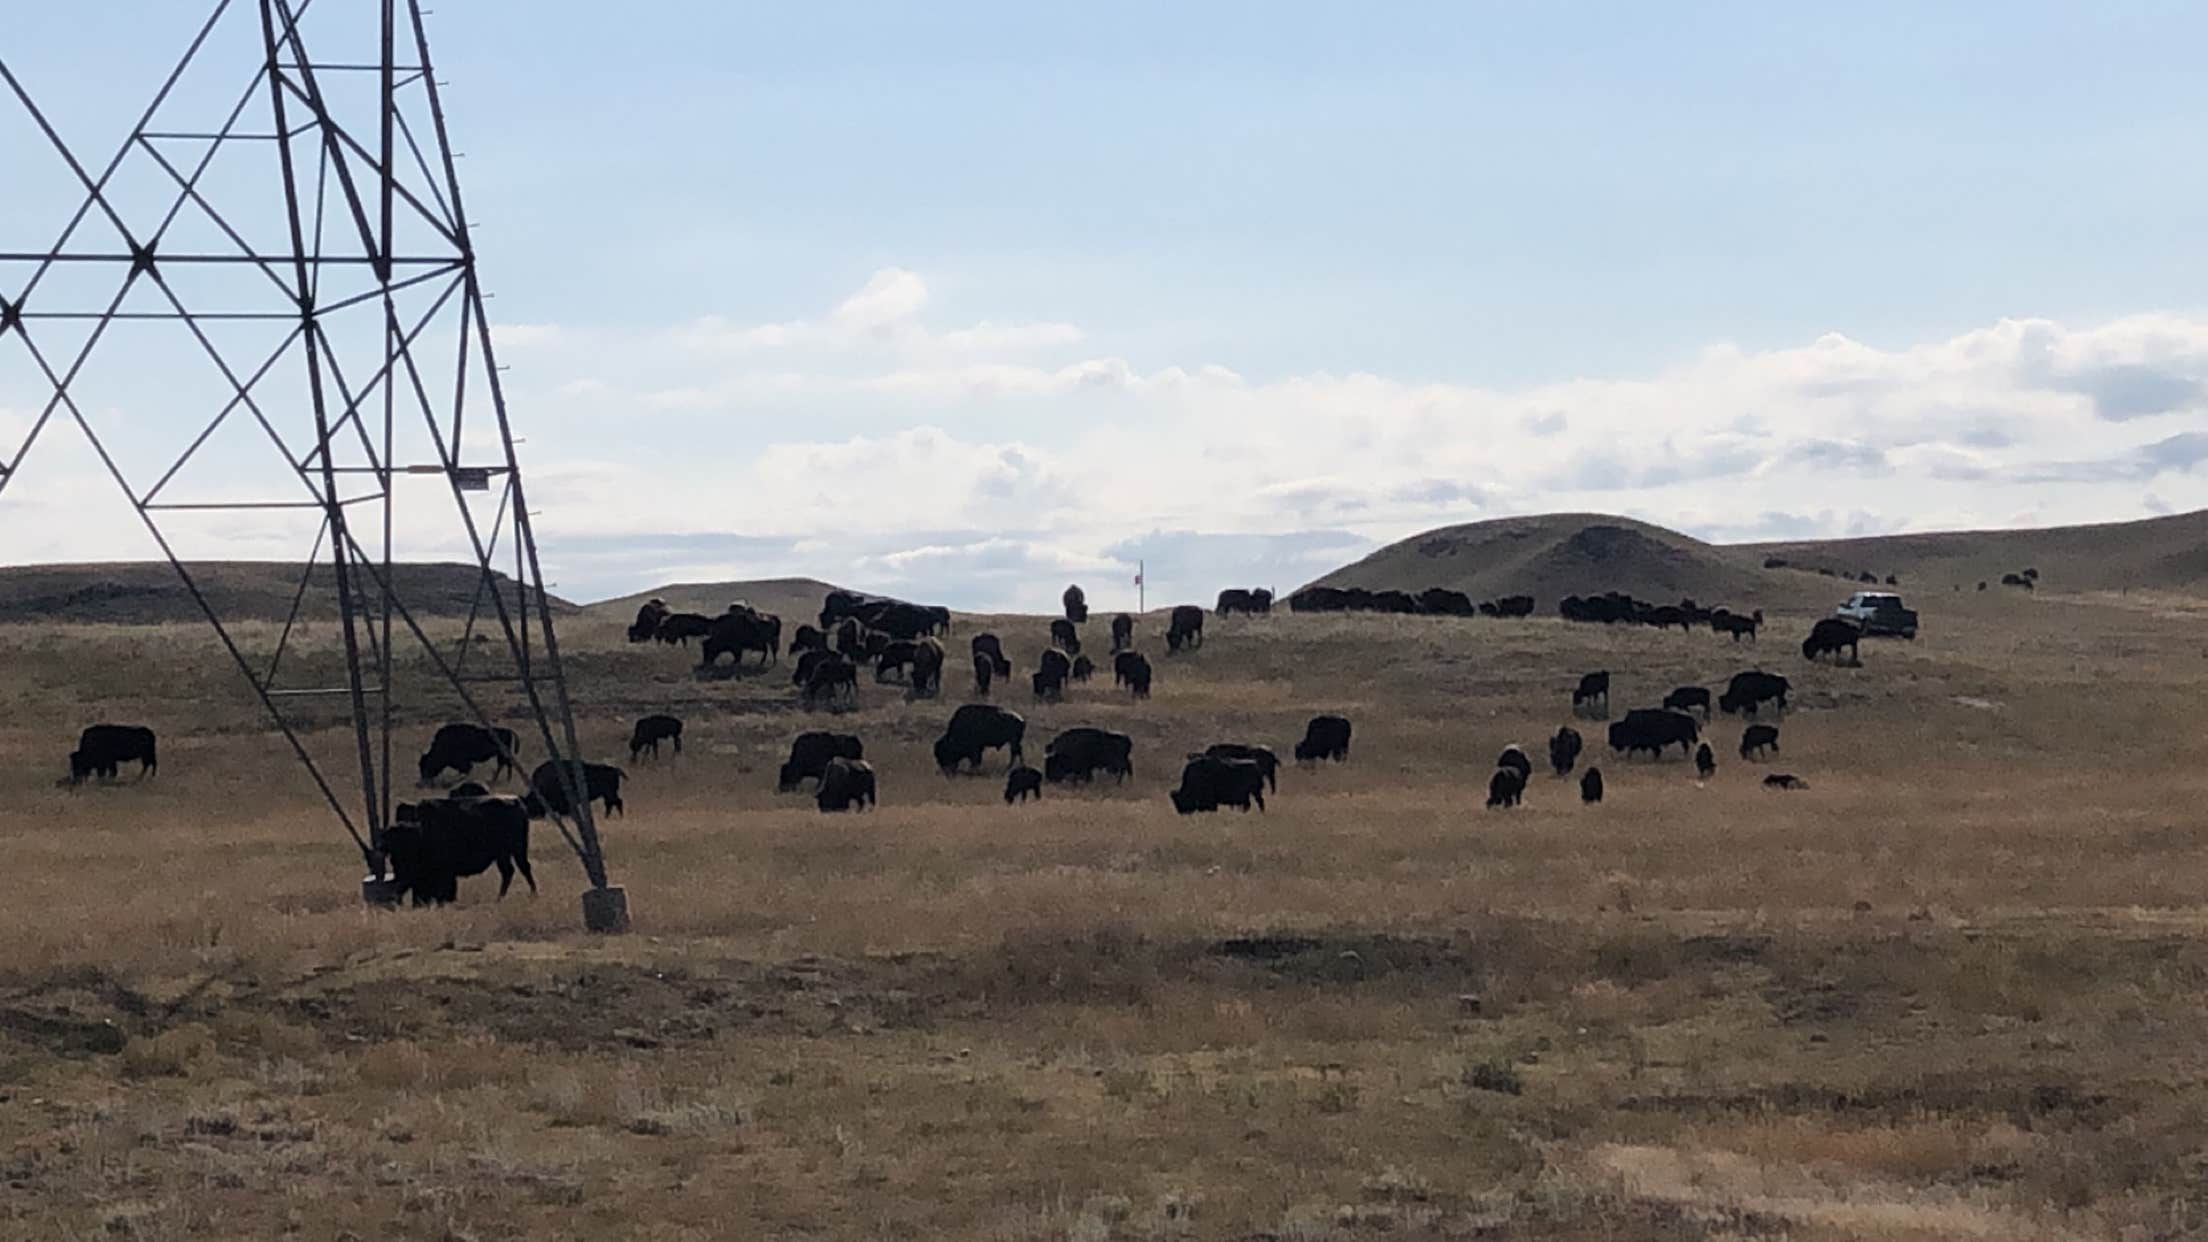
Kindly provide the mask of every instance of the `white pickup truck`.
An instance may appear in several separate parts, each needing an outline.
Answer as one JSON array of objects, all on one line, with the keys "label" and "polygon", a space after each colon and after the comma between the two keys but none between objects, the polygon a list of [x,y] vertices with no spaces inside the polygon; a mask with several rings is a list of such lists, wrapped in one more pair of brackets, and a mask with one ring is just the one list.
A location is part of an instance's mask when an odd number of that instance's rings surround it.
[{"label": "white pickup truck", "polygon": [[1863,591],[1855,593],[1834,612],[1836,616],[1856,623],[1867,636],[1893,635],[1914,641],[1918,628],[1918,613],[1903,606],[1900,595],[1890,592]]}]

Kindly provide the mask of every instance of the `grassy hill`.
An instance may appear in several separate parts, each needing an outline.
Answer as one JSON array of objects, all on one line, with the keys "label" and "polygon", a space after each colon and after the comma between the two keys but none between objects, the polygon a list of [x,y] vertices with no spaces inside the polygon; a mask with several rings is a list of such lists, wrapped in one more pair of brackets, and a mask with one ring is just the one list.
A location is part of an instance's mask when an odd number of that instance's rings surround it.
[{"label": "grassy hill", "polygon": [[1732,550],[1749,554],[1759,566],[1766,557],[1778,557],[1802,568],[1898,575],[1903,584],[1944,590],[1958,584],[1969,590],[1980,580],[1997,583],[2002,574],[2030,567],[2040,570],[2040,589],[2059,591],[2142,590],[2197,592],[2208,590],[2208,510],[2137,521],[2034,529],[1964,531],[1744,545]]},{"label": "grassy hill", "polygon": [[1533,595],[1546,613],[1561,596],[1619,590],[1644,598],[1670,601],[1688,596],[1707,603],[1762,606],[1795,602],[1805,594],[1830,595],[1829,584],[1806,582],[1802,575],[1771,573],[1760,569],[1760,558],[1741,549],[1712,545],[1668,529],[1622,517],[1592,514],[1556,514],[1498,519],[1434,530],[1394,543],[1318,580],[1317,585],[1416,591],[1435,586],[1461,590],[1478,600],[1519,593]]},{"label": "grassy hill", "polygon": [[818,615],[824,596],[837,587],[806,577],[731,582],[670,584],[589,605],[584,611],[590,616],[630,622],[643,602],[658,597],[674,610],[718,615],[737,600],[783,618],[789,627]]},{"label": "grassy hill", "polygon": [[[157,561],[0,567],[0,622],[52,622],[138,624],[200,621],[204,616],[172,567]],[[300,565],[281,562],[196,562],[188,566],[195,581],[224,620],[277,620],[288,617],[300,588]],[[480,572],[473,566],[455,563],[407,563],[393,566],[394,588],[410,610],[421,616],[465,615],[476,597]],[[319,565],[308,581],[301,615],[330,617],[336,614],[335,588],[327,565]],[[569,612],[574,606],[554,596],[554,609]],[[512,581],[501,574],[499,584],[514,599]]]},{"label": "grassy hill", "polygon": [[[2208,592],[2208,511],[2131,522],[2033,529],[1949,532],[1733,545],[1711,544],[1656,525],[1611,515],[1559,514],[1506,518],[1437,529],[1396,542],[1317,580],[1317,585],[1415,591],[1436,585],[1462,590],[1478,599],[1521,593],[1534,595],[1545,611],[1561,595],[1620,590],[1649,599],[1695,598],[1706,603],[1829,606],[1836,586],[1817,571],[1899,577],[1902,588],[1950,590],[2031,567],[2040,570],[2042,588],[2057,591],[2141,590]],[[1764,568],[1772,557],[1789,562],[1785,568]]]}]

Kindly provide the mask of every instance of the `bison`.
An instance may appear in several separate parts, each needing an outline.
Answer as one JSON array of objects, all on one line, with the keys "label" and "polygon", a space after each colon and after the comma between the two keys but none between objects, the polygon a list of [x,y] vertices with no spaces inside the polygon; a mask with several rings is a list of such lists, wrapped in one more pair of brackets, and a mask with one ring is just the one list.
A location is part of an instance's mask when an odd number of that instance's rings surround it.
[{"label": "bison", "polygon": [[1586,804],[1599,804],[1603,799],[1605,790],[1603,777],[1599,767],[1590,767],[1581,777],[1580,785],[1582,801]]},{"label": "bison", "polygon": [[656,714],[641,718],[634,725],[629,745],[633,762],[648,751],[655,759],[659,753],[660,741],[671,741],[676,755],[682,752],[683,721],[671,715]]},{"label": "bison", "polygon": [[1808,788],[1807,782],[1790,773],[1776,773],[1765,776],[1763,783],[1766,787],[1782,790],[1799,790]]},{"label": "bison", "polygon": [[762,666],[780,658],[780,618],[746,609],[741,611],[732,610],[712,620],[703,645],[701,664],[712,667],[724,653],[732,655],[739,666],[748,652],[760,652]]},{"label": "bison", "polygon": [[838,757],[829,761],[822,773],[816,795],[816,804],[823,813],[831,813],[864,809],[876,805],[877,797],[875,771],[865,760]]},{"label": "bison", "polygon": [[995,672],[995,664],[987,655],[978,653],[973,657],[976,697],[985,698],[989,697]]},{"label": "bison", "polygon": [[1214,758],[1252,762],[1257,764],[1265,776],[1268,792],[1277,792],[1278,759],[1276,753],[1268,747],[1239,743],[1214,743],[1201,753]]},{"label": "bison", "polygon": [[933,697],[940,693],[942,672],[946,654],[942,644],[934,638],[922,638],[914,643],[909,679],[911,694],[915,697]]},{"label": "bison", "polygon": [[1767,752],[1779,751],[1779,733],[1777,727],[1770,725],[1758,724],[1745,727],[1740,741],[1739,754],[1744,761]]},{"label": "bison", "polygon": [[1185,647],[1192,650],[1202,647],[1204,616],[1203,610],[1193,605],[1177,605],[1171,611],[1166,639],[1169,652],[1177,653]]},{"label": "bison", "polygon": [[1512,766],[1497,767],[1491,777],[1486,805],[1490,809],[1515,807],[1521,802],[1526,782],[1525,773]]},{"label": "bison", "polygon": [[1077,585],[1069,585],[1061,596],[1065,620],[1074,625],[1085,624],[1088,619],[1089,610],[1083,590]]},{"label": "bison", "polygon": [[608,814],[623,814],[625,805],[619,790],[626,773],[617,767],[596,763],[568,761],[568,770],[563,774],[560,760],[547,760],[536,768],[529,779],[530,793],[525,799],[533,817],[549,812],[557,815],[572,816],[576,809],[570,798],[569,778],[578,776],[584,802],[601,802]]},{"label": "bison", "polygon": [[1008,773],[1004,796],[1007,805],[1025,801],[1030,797],[1040,800],[1043,795],[1043,774],[1040,770],[1024,765],[1014,766]]},{"label": "bison", "polygon": [[939,768],[947,775],[956,772],[963,764],[979,769],[985,751],[1007,746],[1014,766],[1022,759],[1025,719],[1017,713],[985,704],[967,704],[958,708],[948,723],[943,735],[933,746]]},{"label": "bison", "polygon": [[1352,729],[1351,722],[1343,716],[1327,714],[1312,717],[1308,722],[1304,736],[1296,745],[1293,752],[1295,760],[1300,763],[1310,763],[1325,759],[1345,761],[1349,753]]},{"label": "bison", "polygon": [[1591,714],[1598,710],[1595,705],[1599,699],[1601,704],[1600,711],[1607,713],[1610,676],[1606,670],[1584,674],[1572,694],[1572,707],[1575,714],[1584,710]]},{"label": "bison", "polygon": [[448,903],[457,899],[457,879],[477,875],[495,866],[500,874],[499,899],[505,897],[517,870],[534,894],[537,890],[527,853],[530,814],[521,798],[487,796],[400,803],[394,808],[394,822],[383,832],[379,845],[380,861],[387,862],[395,885],[394,900],[410,895],[415,906]]},{"label": "bison", "polygon": [[1184,767],[1179,787],[1170,792],[1169,797],[1177,812],[1183,815],[1216,811],[1221,805],[1234,805],[1247,813],[1253,803],[1260,812],[1264,810],[1264,774],[1259,765],[1253,762],[1200,755],[1189,759]]},{"label": "bison", "polygon": [[1111,641],[1113,654],[1131,648],[1135,621],[1131,615],[1123,612],[1115,615],[1111,622]]},{"label": "bison", "polygon": [[1679,744],[1684,755],[1699,741],[1699,729],[1692,715],[1661,709],[1632,709],[1623,719],[1609,726],[1608,738],[1611,750],[1628,755],[1645,750],[1660,759],[1664,747]]},{"label": "bison", "polygon": [[1497,756],[1496,767],[1514,770],[1519,773],[1521,779],[1530,778],[1532,767],[1530,760],[1521,747],[1515,744],[1506,746]]},{"label": "bison", "polygon": [[1706,687],[1684,686],[1673,689],[1663,698],[1662,707],[1671,710],[1686,711],[1699,708],[1705,720],[1709,717],[1711,706],[1711,693]]},{"label": "bison", "polygon": [[1053,648],[1043,653],[1038,667],[1032,678],[1035,698],[1055,700],[1062,697],[1064,686],[1071,673],[1071,663],[1064,652]]},{"label": "bison", "polygon": [[832,705],[840,699],[847,704],[855,703],[857,696],[857,668],[852,660],[840,654],[828,654],[813,666],[802,688],[801,699],[807,708],[819,707],[824,702]]},{"label": "bison", "polygon": [[793,740],[787,760],[780,767],[777,782],[777,792],[794,792],[804,779],[819,780],[830,762],[838,758],[856,760],[864,758],[863,741],[855,735],[813,730],[801,733]]},{"label": "bison", "polygon": [[1088,781],[1099,771],[1113,775],[1122,782],[1133,774],[1132,757],[1132,740],[1128,735],[1089,727],[1075,727],[1060,732],[1046,746],[1046,776],[1055,781],[1075,780]]},{"label": "bison", "polygon": [[511,729],[454,721],[440,727],[434,735],[429,747],[418,759],[420,783],[427,786],[448,769],[465,778],[476,763],[494,762],[494,780],[513,772],[518,754],[518,739]]},{"label": "bison", "polygon": [[1051,645],[1063,651],[1069,656],[1081,653],[1081,645],[1078,632],[1073,622],[1062,618],[1052,619],[1049,628]]},{"label": "bison", "polygon": [[1087,683],[1092,677],[1096,668],[1093,661],[1089,656],[1083,654],[1075,657],[1072,662],[1069,674],[1070,679],[1076,682]]},{"label": "bison", "polygon": [[1701,742],[1694,753],[1694,761],[1698,776],[1702,781],[1713,777],[1717,766],[1712,749],[1707,742]]},{"label": "bison", "polygon": [[121,763],[135,761],[141,764],[140,779],[154,774],[157,769],[156,736],[150,728],[128,725],[96,724],[81,731],[78,748],[69,755],[70,785],[80,784],[89,777],[114,779]]},{"label": "bison", "polygon": [[1728,714],[1744,713],[1755,716],[1763,702],[1774,702],[1780,711],[1784,712],[1790,683],[1783,675],[1769,674],[1756,669],[1737,673],[1730,681],[1727,689],[1718,699],[1718,708]]},{"label": "bison", "polygon": [[1117,653],[1114,662],[1115,685],[1126,685],[1136,699],[1147,699],[1151,693],[1152,669],[1148,659],[1139,653],[1130,650]]},{"label": "bison", "polygon": [[1829,617],[1817,621],[1810,634],[1803,640],[1801,648],[1804,658],[1813,661],[1824,655],[1831,655],[1837,664],[1842,650],[1847,650],[1850,664],[1860,663],[1858,645],[1862,633],[1861,627],[1843,618]]},{"label": "bison", "polygon": [[627,631],[627,639],[631,644],[651,641],[657,637],[660,624],[670,611],[668,607],[662,600],[655,598],[640,607],[635,620]]},{"label": "bison", "polygon": [[1559,777],[1569,775],[1585,745],[1582,736],[1569,726],[1564,726],[1550,739],[1548,747],[1550,760],[1554,774]]},{"label": "bison", "polygon": [[662,644],[686,646],[691,638],[707,636],[712,631],[713,619],[698,613],[670,613],[662,618],[654,635]]}]

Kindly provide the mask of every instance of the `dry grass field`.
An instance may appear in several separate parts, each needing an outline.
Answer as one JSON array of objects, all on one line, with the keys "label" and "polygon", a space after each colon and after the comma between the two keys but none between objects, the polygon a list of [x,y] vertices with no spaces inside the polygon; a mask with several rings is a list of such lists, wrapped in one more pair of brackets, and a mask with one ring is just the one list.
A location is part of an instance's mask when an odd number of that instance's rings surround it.
[{"label": "dry grass field", "polygon": [[[687,754],[630,768],[629,814],[606,827],[610,867],[632,896],[636,934],[596,940],[577,931],[581,870],[548,831],[534,841],[540,895],[465,880],[457,908],[378,914],[357,905],[357,859],[203,634],[189,626],[0,627],[0,1236],[30,1238],[1420,1238],[2161,1239],[2208,1230],[2208,938],[2203,938],[2208,601],[2183,596],[1962,594],[1925,594],[1921,641],[1866,643],[1861,668],[1809,667],[1793,648],[1810,614],[1775,616],[1760,649],[1710,635],[1472,620],[1287,616],[1213,623],[1201,652],[1168,658],[1148,617],[1157,696],[1137,705],[1099,681],[1028,713],[1032,754],[1058,727],[1091,722],[1134,735],[1138,777],[1009,809],[992,779],[944,780],[926,750],[965,685],[929,704],[871,684],[840,725],[861,731],[884,782],[878,812],[832,818],[770,790],[787,738],[818,719],[796,711],[783,674],[699,682],[681,651],[623,645],[622,617],[589,610],[562,629],[593,749],[617,750],[634,715],[670,709],[689,719]],[[1480,810],[1494,752],[1553,732],[1578,672],[1612,669],[1617,710],[1760,663],[1796,681],[1777,762],[1735,759],[1739,722],[1718,718],[1716,779],[1700,786],[1687,763],[1597,759],[1610,781],[1601,807],[1540,772],[1519,811]],[[1347,765],[1285,771],[1269,812],[1176,818],[1164,797],[1186,749],[1239,738],[1287,749],[1316,710],[1350,714],[1358,732]],[[75,728],[94,719],[142,720],[164,734],[157,778],[74,792],[53,786]],[[961,618],[953,643],[988,625],[1031,667],[1042,618]],[[1768,770],[1799,773],[1807,791],[1767,792]]]}]

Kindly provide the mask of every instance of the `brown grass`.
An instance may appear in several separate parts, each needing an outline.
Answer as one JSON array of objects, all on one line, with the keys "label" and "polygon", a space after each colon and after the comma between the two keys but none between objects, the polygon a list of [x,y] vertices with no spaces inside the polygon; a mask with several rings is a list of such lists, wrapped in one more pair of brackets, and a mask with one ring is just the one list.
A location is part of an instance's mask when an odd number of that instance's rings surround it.
[{"label": "brown grass", "polygon": [[[1008,810],[996,779],[944,781],[924,753],[952,702],[912,704],[872,684],[849,716],[883,775],[880,811],[832,820],[770,790],[780,751],[802,726],[780,674],[706,683],[688,677],[683,653],[624,645],[618,620],[585,615],[565,629],[592,747],[614,751],[635,714],[674,709],[690,720],[688,755],[632,769],[631,815],[605,829],[640,929],[610,942],[576,932],[580,871],[548,832],[534,842],[543,894],[495,903],[479,878],[452,910],[379,915],[357,906],[351,850],[198,633],[188,627],[0,629],[0,840],[10,864],[0,940],[0,1236],[1084,1237],[1456,1237],[2176,1237],[2189,1226],[2202,1121],[2201,803],[2208,741],[2184,726],[2207,681],[2191,605],[2094,598],[1960,600],[1932,615],[1921,643],[1870,645],[1862,669],[1807,667],[1783,642],[1803,618],[1778,620],[1762,652],[1713,638],[1522,623],[1299,617],[1217,624],[1200,655],[1165,658],[1148,706],[1093,686],[1029,712],[1032,739],[1084,722],[1136,737],[1137,778]],[[1718,729],[1719,775],[1601,756],[1612,798],[1595,809],[1541,774],[1520,812],[1477,810],[1493,753],[1552,732],[1579,671],[1611,668],[1620,709],[1761,660],[1797,682],[1780,761],[1744,765]],[[1231,736],[1287,747],[1313,710],[1346,710],[1359,730],[1349,765],[1287,772],[1269,813],[1177,819],[1163,800],[1185,750]],[[145,720],[164,733],[158,778],[72,792],[52,785],[71,730],[92,718]],[[1220,953],[1219,941],[1260,934],[1308,942],[1268,960]],[[1041,620],[985,617],[1017,654],[1031,663]],[[1810,780],[1796,795],[1760,788],[1772,767]],[[329,661],[329,635],[309,632],[303,661]],[[347,738],[313,737],[341,773]],[[412,747],[442,709],[409,718]]]}]

